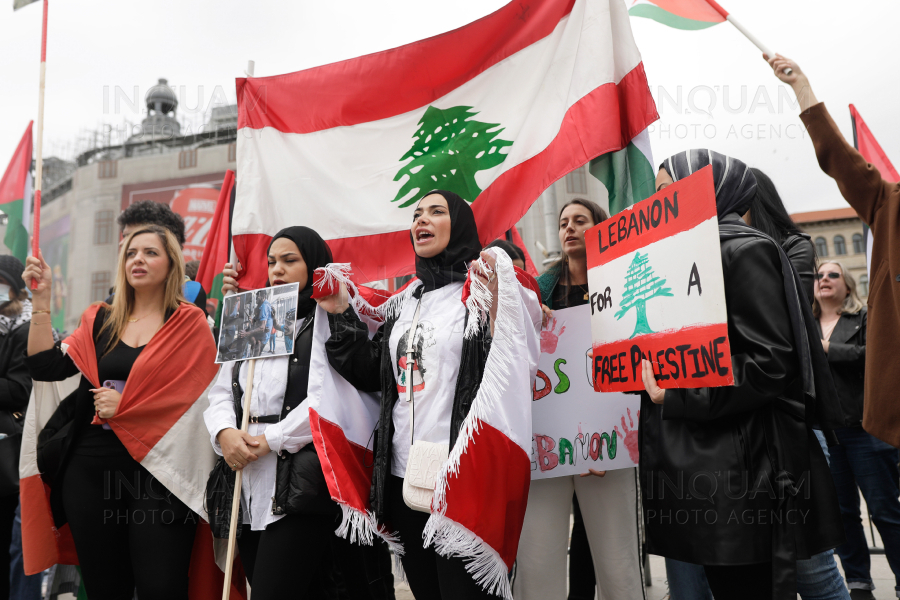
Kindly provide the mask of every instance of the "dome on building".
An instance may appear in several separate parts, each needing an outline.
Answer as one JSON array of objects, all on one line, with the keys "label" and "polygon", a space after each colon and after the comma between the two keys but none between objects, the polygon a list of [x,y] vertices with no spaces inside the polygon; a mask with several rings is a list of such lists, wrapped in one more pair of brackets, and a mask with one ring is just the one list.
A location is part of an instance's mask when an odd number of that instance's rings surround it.
[{"label": "dome on building", "polygon": [[167,85],[167,79],[160,78],[157,84],[150,88],[144,97],[149,111],[153,111],[159,114],[166,115],[175,111],[178,105],[178,101],[175,92]]},{"label": "dome on building", "polygon": [[181,132],[180,124],[174,116],[178,105],[177,97],[173,89],[168,86],[167,79],[160,78],[157,83],[148,90],[145,96],[147,108],[147,117],[142,120],[140,131],[134,132],[125,143],[137,143],[160,140],[170,140],[179,136]]}]

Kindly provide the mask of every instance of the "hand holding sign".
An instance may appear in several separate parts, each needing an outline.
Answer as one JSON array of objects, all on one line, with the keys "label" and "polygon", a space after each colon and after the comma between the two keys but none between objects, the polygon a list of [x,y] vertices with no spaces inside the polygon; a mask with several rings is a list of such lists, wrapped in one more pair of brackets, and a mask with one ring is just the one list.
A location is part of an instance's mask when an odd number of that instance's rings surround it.
[{"label": "hand holding sign", "polygon": [[677,182],[591,229],[585,235],[587,254],[594,356],[595,389],[601,392],[642,390],[651,383],[644,375],[648,364],[660,402],[665,388],[695,388],[733,384],[717,217],[711,167],[707,167]]}]

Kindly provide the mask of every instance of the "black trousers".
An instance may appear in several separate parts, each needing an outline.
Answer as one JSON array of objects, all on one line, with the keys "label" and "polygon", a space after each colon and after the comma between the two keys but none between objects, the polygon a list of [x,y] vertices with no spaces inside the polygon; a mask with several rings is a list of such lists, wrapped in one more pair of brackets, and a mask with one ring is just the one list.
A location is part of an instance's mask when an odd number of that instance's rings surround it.
[{"label": "black trousers", "polygon": [[578,502],[577,495],[573,493],[573,524],[571,535],[569,558],[569,591],[568,600],[591,600],[595,599],[596,580],[591,552],[583,519]]},{"label": "black trousers", "polygon": [[173,499],[164,499],[169,492],[130,456],[88,456],[72,455],[62,479],[62,501],[78,555],[85,588],[91,600],[132,600],[136,589],[141,600],[188,600],[188,575],[192,549],[198,520],[194,513],[184,513],[184,506]]},{"label": "black trousers", "polygon": [[714,566],[706,565],[704,568],[713,596],[718,599],[731,600],[764,600],[772,598],[772,562],[747,565],[727,566]]},{"label": "black trousers", "polygon": [[394,593],[389,552],[383,543],[372,546],[362,546],[336,536],[334,531],[340,523],[339,511],[336,506],[336,518],[320,515],[290,514],[269,525],[263,531],[252,531],[248,525],[244,526],[238,543],[243,565],[250,583],[254,600],[284,599],[369,600],[394,600]]},{"label": "black trousers", "polygon": [[19,500],[18,494],[12,494],[4,497],[0,497],[0,600],[8,600],[10,593],[10,555],[9,551],[12,538],[12,533],[16,510]]},{"label": "black trousers", "polygon": [[473,600],[497,598],[481,588],[467,571],[463,559],[456,557],[443,557],[437,554],[434,548],[423,548],[423,532],[430,514],[410,509],[404,502],[402,496],[403,479],[395,476],[390,476],[388,481],[390,498],[390,528],[398,532],[405,552],[401,559],[410,588],[416,600]]}]

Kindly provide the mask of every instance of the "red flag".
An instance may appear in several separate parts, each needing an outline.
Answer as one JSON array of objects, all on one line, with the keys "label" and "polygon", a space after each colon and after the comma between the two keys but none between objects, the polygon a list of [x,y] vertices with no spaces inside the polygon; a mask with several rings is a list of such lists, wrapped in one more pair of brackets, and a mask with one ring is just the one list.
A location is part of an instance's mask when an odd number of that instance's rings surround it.
[{"label": "red flag", "polygon": [[900,181],[900,175],[894,167],[853,104],[849,104],[853,129],[854,145],[866,160],[877,168],[885,180],[895,182]]},{"label": "red flag", "polygon": [[207,237],[196,279],[208,294],[213,293],[213,280],[221,273],[224,266],[229,259],[230,200],[235,178],[235,171],[227,170],[217,202],[215,212],[209,233]]}]

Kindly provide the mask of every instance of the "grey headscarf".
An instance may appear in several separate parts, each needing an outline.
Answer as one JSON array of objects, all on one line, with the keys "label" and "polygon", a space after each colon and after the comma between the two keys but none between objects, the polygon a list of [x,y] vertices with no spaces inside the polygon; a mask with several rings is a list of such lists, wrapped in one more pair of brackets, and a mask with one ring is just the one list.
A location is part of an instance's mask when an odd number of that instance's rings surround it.
[{"label": "grey headscarf", "polygon": [[711,164],[713,168],[713,174],[718,218],[721,220],[725,215],[732,213],[745,214],[749,208],[756,193],[757,183],[754,175],[746,164],[741,161],[708,149],[694,149],[684,151],[669,158],[661,165],[674,181],[678,181]]}]

